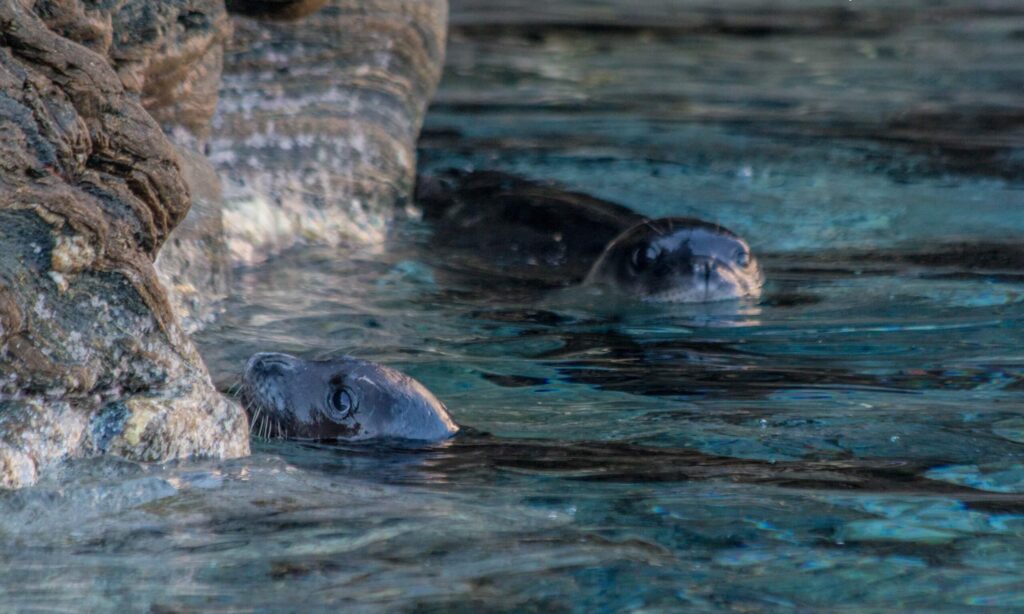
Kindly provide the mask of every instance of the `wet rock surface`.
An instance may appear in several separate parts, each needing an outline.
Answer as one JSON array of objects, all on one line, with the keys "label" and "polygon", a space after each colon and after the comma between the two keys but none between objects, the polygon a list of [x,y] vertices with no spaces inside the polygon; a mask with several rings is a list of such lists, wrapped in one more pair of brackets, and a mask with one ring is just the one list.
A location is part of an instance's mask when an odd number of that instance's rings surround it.
[{"label": "wet rock surface", "polygon": [[[444,45],[446,3],[399,1],[266,1],[174,0],[156,3],[138,0],[41,0],[0,5],[0,234],[0,486],[13,487],[34,483],[45,468],[62,459],[108,453],[146,462],[193,456],[233,457],[249,453],[247,424],[240,407],[218,395],[187,333],[210,322],[227,291],[231,265],[258,261],[300,241],[327,242],[379,238],[393,205],[407,200],[414,171],[413,148],[427,100],[438,78]],[[225,98],[211,142],[210,121],[217,107],[225,47],[237,28]],[[229,172],[227,212],[218,170]],[[321,10],[304,22],[286,22]],[[212,149],[217,167],[204,155]]]},{"label": "wet rock surface", "polygon": [[[445,43],[447,4],[444,0],[331,0],[318,12],[300,21],[263,21],[237,16],[235,20],[235,37],[227,53],[226,66],[209,154],[225,183],[225,224],[230,260],[237,264],[253,264],[300,242],[335,244],[345,241],[380,241],[394,206],[408,202],[415,172],[415,143],[427,102],[439,78]],[[276,3],[248,3],[263,8]]]},{"label": "wet rock surface", "polygon": [[187,217],[174,231],[159,253],[156,266],[162,282],[168,291],[170,301],[186,332],[192,333],[214,320],[221,309],[221,302],[227,297],[231,271],[227,256],[222,207],[223,203],[220,179],[205,156],[195,149],[186,145],[178,149],[184,178],[189,185],[192,197],[192,206]]},{"label": "wet rock surface", "polygon": [[[113,26],[129,4],[98,5],[55,1],[35,3],[35,13],[18,1],[0,5],[0,129],[6,137],[0,142],[0,353],[2,424],[0,431],[0,485],[10,487],[32,483],[46,466],[62,458],[108,452],[139,460],[159,460],[197,455],[236,456],[249,452],[245,420],[240,408],[216,394],[200,357],[177,322],[152,264],[157,251],[188,211],[190,200],[177,152],[139,100],[146,97],[146,81],[133,81],[128,75],[145,75],[147,69],[120,48],[122,31]],[[147,45],[155,50],[176,46],[171,34],[152,33]]]}]

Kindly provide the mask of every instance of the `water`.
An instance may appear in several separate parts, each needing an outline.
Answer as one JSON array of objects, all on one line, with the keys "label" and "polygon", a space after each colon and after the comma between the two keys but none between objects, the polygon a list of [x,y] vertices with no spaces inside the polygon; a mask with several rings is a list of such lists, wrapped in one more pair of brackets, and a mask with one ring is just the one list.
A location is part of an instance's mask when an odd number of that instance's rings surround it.
[{"label": "water", "polygon": [[304,249],[238,275],[225,318],[199,339],[217,382],[229,388],[251,352],[276,349],[313,357],[348,353],[400,367],[427,384],[469,431],[452,442],[424,449],[256,442],[251,459],[146,467],[106,460],[73,464],[38,487],[0,496],[0,536],[10,554],[0,564],[0,595],[6,608],[248,611],[340,607],[367,610],[737,611],[769,608],[958,610],[967,606],[1024,607],[1024,354],[1024,173],[1023,70],[1024,12],[1009,2],[881,2],[775,4],[770,12],[744,1],[730,14],[695,3],[568,2],[545,8],[477,0],[455,4],[447,75],[427,124],[420,157],[424,168],[473,165],[550,179],[653,215],[691,215],[719,222],[745,235],[761,256],[769,282],[766,302],[601,313],[553,300],[548,291],[475,274],[456,258],[427,247],[428,229],[413,219],[400,223],[384,248]]}]

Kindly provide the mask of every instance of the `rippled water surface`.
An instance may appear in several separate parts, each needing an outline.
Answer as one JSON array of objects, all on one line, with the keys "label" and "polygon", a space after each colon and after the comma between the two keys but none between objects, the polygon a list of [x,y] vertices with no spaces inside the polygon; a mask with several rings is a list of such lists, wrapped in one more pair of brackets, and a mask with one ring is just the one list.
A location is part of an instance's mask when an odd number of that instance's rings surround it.
[{"label": "rippled water surface", "polygon": [[236,277],[236,295],[219,324],[199,338],[216,379],[227,390],[251,352],[278,349],[311,357],[351,354],[403,368],[442,397],[466,432],[447,444],[426,448],[256,442],[251,459],[142,468],[108,461],[75,464],[38,487],[0,496],[0,536],[13,554],[0,562],[3,603],[28,608],[235,611],[335,606],[374,610],[747,611],[768,608],[958,610],[966,606],[1024,607],[1024,175],[1024,11],[1016,2],[795,2],[791,3],[627,2],[455,2],[447,74],[425,128],[422,167],[498,168],[614,200],[648,215],[690,215],[722,223],[749,238],[770,279],[762,302],[602,312],[500,276],[480,276],[453,256],[428,246],[429,226],[402,220],[387,247],[297,251]]}]

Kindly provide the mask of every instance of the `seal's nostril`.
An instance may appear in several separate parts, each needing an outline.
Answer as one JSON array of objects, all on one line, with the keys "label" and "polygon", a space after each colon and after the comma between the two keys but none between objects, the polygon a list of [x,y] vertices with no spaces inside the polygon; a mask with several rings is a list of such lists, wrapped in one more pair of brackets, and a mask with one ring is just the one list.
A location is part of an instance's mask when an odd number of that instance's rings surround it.
[{"label": "seal's nostril", "polygon": [[287,364],[282,361],[268,359],[260,362],[255,365],[256,369],[265,373],[276,372],[283,372],[287,370]]},{"label": "seal's nostril", "polygon": [[716,267],[715,263],[710,260],[702,260],[704,259],[695,261],[692,265],[692,269],[694,274],[705,279],[707,281]]},{"label": "seal's nostril", "polygon": [[279,374],[293,371],[295,359],[292,357],[284,354],[268,353],[260,353],[251,357],[246,366],[246,373],[253,375],[260,375]]}]

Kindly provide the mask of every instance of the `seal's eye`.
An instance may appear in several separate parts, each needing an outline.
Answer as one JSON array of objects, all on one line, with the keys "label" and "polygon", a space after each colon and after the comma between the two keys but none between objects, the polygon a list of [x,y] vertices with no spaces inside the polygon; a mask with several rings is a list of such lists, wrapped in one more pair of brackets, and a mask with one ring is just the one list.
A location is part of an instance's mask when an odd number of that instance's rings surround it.
[{"label": "seal's eye", "polygon": [[639,246],[635,248],[631,255],[631,263],[634,270],[641,271],[649,267],[661,257],[662,253],[661,248],[656,245],[650,245],[646,246]]},{"label": "seal's eye", "polygon": [[333,390],[329,399],[330,409],[341,419],[347,418],[355,409],[355,403],[353,397],[347,388],[338,387]]}]

